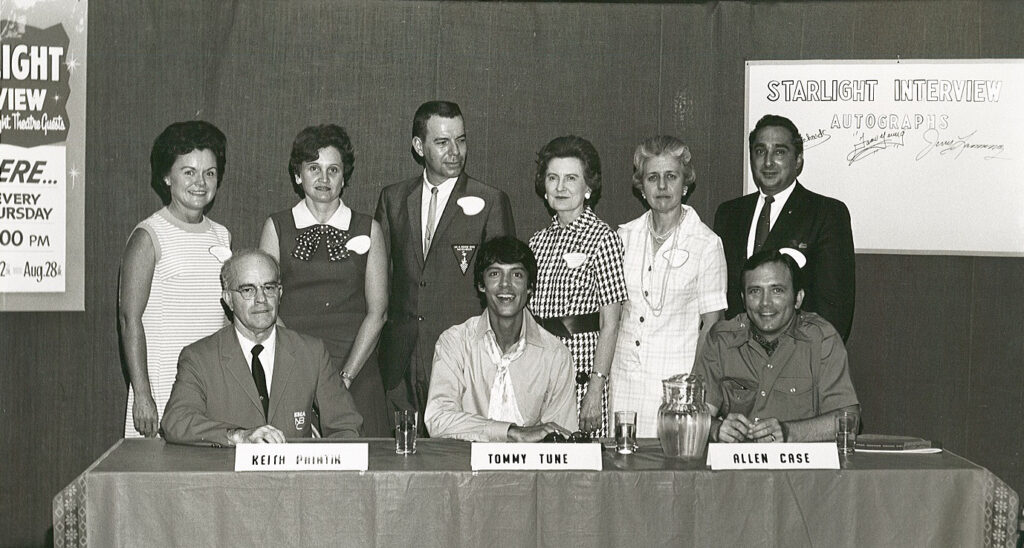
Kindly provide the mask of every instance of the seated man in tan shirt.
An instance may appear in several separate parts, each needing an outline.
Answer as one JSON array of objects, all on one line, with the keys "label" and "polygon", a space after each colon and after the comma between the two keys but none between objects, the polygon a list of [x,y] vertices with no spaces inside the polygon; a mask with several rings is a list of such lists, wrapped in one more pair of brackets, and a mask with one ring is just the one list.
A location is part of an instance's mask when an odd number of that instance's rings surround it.
[{"label": "seated man in tan shirt", "polygon": [[[692,372],[705,378],[706,399],[714,416],[710,436],[714,442],[799,442],[832,440],[835,432],[833,415],[841,411],[860,412],[859,403],[849,375],[847,354],[840,335],[829,323],[817,314],[800,310],[804,297],[801,268],[791,255],[775,250],[762,250],[747,259],[741,274],[746,312],[728,321],[719,321],[712,328],[702,352]],[[795,255],[795,250],[782,250]]]},{"label": "seated man in tan shirt", "polygon": [[539,441],[552,431],[567,435],[579,427],[575,405],[574,372],[569,352],[560,340],[540,327],[526,308],[536,282],[537,266],[535,257],[526,244],[512,237],[498,237],[479,247],[474,267],[474,279],[487,304],[482,314],[450,328],[441,334],[435,348],[429,394],[424,419],[431,437],[445,437],[476,441],[499,441],[530,442]]}]

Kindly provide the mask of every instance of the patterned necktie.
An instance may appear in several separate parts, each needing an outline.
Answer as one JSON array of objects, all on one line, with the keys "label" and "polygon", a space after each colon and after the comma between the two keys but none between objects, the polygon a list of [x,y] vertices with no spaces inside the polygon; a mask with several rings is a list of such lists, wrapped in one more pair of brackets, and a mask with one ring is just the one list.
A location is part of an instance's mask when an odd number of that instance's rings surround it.
[{"label": "patterned necktie", "polygon": [[435,186],[431,186],[431,196],[428,209],[427,221],[424,233],[424,242],[423,247],[424,257],[426,257],[430,247],[432,238],[434,233],[437,204],[437,200],[438,188]]},{"label": "patterned necktie", "polygon": [[264,348],[262,345],[258,344],[253,347],[252,352],[251,368],[252,376],[259,394],[263,409],[264,419],[267,419],[269,407],[269,397],[264,369],[258,356]]},{"label": "patterned necktie", "polygon": [[757,222],[755,233],[753,252],[757,253],[764,244],[770,231],[771,204],[774,200],[774,196],[765,196],[764,203]]}]

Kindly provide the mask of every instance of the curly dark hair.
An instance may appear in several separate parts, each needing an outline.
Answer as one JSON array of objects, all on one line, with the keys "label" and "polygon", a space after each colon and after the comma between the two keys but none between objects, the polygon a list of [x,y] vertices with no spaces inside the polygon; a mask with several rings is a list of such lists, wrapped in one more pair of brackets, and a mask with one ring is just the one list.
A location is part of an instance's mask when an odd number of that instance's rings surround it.
[{"label": "curly dark hair", "polygon": [[761,250],[749,257],[742,266],[741,273],[741,285],[745,285],[745,276],[747,272],[750,272],[766,264],[775,263],[783,264],[790,271],[794,293],[798,292],[803,289],[803,283],[802,270],[793,257],[782,252],[778,249],[769,248]]},{"label": "curly dark hair", "polygon": [[536,259],[532,251],[527,244],[512,236],[500,236],[487,241],[478,249],[474,265],[474,282],[478,287],[483,284],[483,274],[486,269],[495,263],[508,264],[521,263],[526,269],[528,273],[528,289],[534,290],[536,282],[538,269]]},{"label": "curly dark hair", "polygon": [[555,138],[544,146],[537,154],[535,182],[535,190],[539,197],[544,198],[546,173],[551,160],[557,158],[576,158],[582,163],[584,180],[592,195],[585,202],[589,207],[595,205],[600,197],[602,180],[599,154],[591,142],[574,134]]},{"label": "curly dark hair", "polygon": [[333,124],[323,124],[315,126],[309,126],[299,132],[294,140],[288,166],[290,180],[294,181],[300,170],[303,163],[317,160],[321,149],[329,147],[333,147],[338,150],[342,158],[344,182],[347,187],[354,169],[354,153],[351,141],[347,133],[343,127]]},{"label": "curly dark hair", "polygon": [[756,124],[754,128],[748,135],[748,148],[752,149],[756,135],[759,131],[765,127],[780,127],[785,129],[790,133],[792,138],[791,142],[794,148],[795,153],[798,157],[802,153],[804,148],[803,139],[799,131],[793,122],[789,119],[779,115],[769,114],[762,117]]},{"label": "curly dark hair", "polygon": [[226,161],[226,138],[223,132],[211,123],[200,120],[193,120],[170,124],[155,140],[150,153],[151,175],[151,185],[161,197],[165,204],[170,203],[170,191],[164,181],[178,157],[185,155],[195,150],[210,150],[215,156],[217,167],[217,178],[218,186],[222,184]]}]

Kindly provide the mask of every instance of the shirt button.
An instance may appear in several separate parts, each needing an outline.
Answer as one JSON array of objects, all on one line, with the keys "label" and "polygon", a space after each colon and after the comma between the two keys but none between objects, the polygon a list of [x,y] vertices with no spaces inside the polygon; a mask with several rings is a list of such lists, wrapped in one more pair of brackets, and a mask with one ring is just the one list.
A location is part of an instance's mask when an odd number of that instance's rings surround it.
[{"label": "shirt button", "polygon": [[652,266],[648,266],[648,270],[647,268],[648,271],[652,271]]},{"label": "shirt button", "polygon": [[326,302],[325,305],[325,307],[330,307],[330,302]]},{"label": "shirt button", "polygon": [[766,396],[766,392],[765,391],[761,391],[760,394],[763,398],[764,397]]},{"label": "shirt button", "polygon": [[419,321],[423,321],[424,319],[424,317],[422,316],[417,316],[417,320]]},{"label": "shirt button", "polygon": [[637,340],[636,339],[635,344],[638,348],[639,347],[641,343],[639,342],[641,341]]},{"label": "shirt button", "polygon": [[646,290],[643,292],[644,296],[648,296],[648,291]]},{"label": "shirt button", "polygon": [[792,393],[795,393],[795,387],[792,387],[788,390]]},{"label": "shirt button", "polygon": [[428,283],[424,281],[420,281],[422,282],[419,282],[420,287],[425,287],[427,284]]},{"label": "shirt button", "polygon": [[769,363],[768,365],[767,363],[767,368],[771,369],[773,366],[773,365]]},{"label": "shirt button", "polygon": [[643,323],[645,321],[644,317],[641,316],[639,319],[640,323]]}]

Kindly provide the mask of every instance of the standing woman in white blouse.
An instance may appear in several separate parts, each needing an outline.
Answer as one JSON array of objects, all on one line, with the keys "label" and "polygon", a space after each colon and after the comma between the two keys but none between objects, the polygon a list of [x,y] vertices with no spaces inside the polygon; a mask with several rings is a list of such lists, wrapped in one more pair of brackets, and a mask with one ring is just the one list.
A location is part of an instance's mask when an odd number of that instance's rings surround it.
[{"label": "standing woman in white blouse", "polygon": [[671,136],[656,136],[643,141],[635,149],[633,185],[650,209],[638,218],[619,227],[618,232],[625,247],[624,267],[628,298],[622,310],[617,345],[611,373],[611,411],[637,410],[637,436],[656,437],[658,409],[662,399],[662,379],[691,370],[698,350],[711,327],[721,317],[726,306],[727,271],[722,245],[718,236],[701,221],[693,209],[683,203],[696,187],[696,173],[690,164],[691,152],[679,139]]}]

